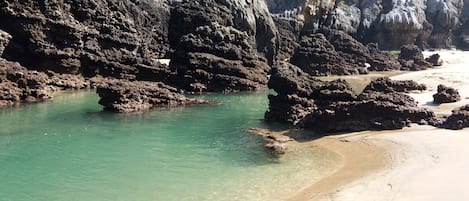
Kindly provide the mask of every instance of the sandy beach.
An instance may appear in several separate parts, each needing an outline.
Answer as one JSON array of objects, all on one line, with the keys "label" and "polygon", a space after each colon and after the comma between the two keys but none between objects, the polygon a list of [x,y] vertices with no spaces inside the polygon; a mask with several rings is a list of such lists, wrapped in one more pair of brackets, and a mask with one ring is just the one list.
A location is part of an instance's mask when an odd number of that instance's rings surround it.
[{"label": "sandy beach", "polygon": [[[349,201],[353,200],[368,201],[414,201],[469,200],[469,187],[466,183],[469,179],[469,145],[469,129],[457,131],[439,129],[429,126],[421,126],[415,125],[410,128],[395,131],[365,132],[354,133],[337,136],[331,136],[316,140],[317,144],[337,153],[343,157],[342,164],[335,172],[293,196],[289,201]],[[445,115],[450,114],[452,109],[469,103],[469,56],[469,52],[445,50],[434,52],[425,52],[426,56],[436,53],[440,54],[444,62],[444,66],[424,71],[412,72],[392,76],[392,79],[401,80],[412,80],[427,85],[428,89],[423,92],[410,94],[421,106],[430,108],[439,115]],[[432,104],[433,96],[439,83],[456,88],[464,99],[456,103],[438,105]]]}]

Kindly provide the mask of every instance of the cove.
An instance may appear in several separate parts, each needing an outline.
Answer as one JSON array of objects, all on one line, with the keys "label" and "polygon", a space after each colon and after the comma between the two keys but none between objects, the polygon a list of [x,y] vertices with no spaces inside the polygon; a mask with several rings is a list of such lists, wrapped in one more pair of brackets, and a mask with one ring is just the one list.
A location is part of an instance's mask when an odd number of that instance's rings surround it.
[{"label": "cove", "polygon": [[213,105],[158,109],[146,113],[125,115],[103,112],[94,91],[58,94],[52,102],[0,109],[0,201],[7,201],[109,201],[199,201],[224,200],[228,201],[243,200],[257,201],[270,200],[283,200],[320,179],[335,163],[337,156],[319,147],[311,147],[299,149],[280,158],[273,157],[265,151],[259,138],[244,131],[251,127],[269,128],[262,121],[268,103],[267,92],[245,93],[226,95],[215,94],[196,97],[216,101],[221,104]]}]

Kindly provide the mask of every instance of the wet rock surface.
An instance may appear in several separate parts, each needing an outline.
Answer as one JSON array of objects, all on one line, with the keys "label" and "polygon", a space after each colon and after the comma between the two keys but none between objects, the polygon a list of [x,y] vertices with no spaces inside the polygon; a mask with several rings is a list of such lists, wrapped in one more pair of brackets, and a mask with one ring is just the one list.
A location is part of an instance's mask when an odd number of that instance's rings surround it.
[{"label": "wet rock surface", "polygon": [[449,103],[456,102],[461,100],[461,97],[458,91],[455,89],[451,87],[448,87],[444,85],[438,85],[437,92],[437,93],[433,95],[434,100],[432,101],[436,104]]},{"label": "wet rock surface", "polygon": [[434,66],[442,66],[443,64],[443,60],[442,60],[440,55],[438,54],[432,54],[431,56],[425,59],[425,61],[426,61],[433,65]]},{"label": "wet rock surface", "polygon": [[186,105],[199,104],[208,103],[205,101],[190,99],[184,96],[180,90],[160,82],[133,81],[110,79],[101,84],[98,85],[97,89],[97,93],[100,97],[99,104],[103,105],[105,110],[122,113],[127,113],[144,111],[158,107],[168,107]]},{"label": "wet rock surface", "polygon": [[455,130],[458,130],[469,127],[469,105],[465,105],[465,106],[458,108],[452,111],[452,114],[445,120],[441,126],[443,128]]}]

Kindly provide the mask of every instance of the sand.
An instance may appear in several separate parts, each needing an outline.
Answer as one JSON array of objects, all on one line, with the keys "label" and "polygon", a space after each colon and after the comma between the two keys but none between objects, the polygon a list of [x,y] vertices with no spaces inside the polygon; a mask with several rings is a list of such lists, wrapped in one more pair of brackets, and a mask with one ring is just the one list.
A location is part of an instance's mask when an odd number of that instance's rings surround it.
[{"label": "sand", "polygon": [[[415,125],[410,128],[395,131],[363,132],[327,137],[315,141],[319,145],[338,153],[343,157],[341,166],[320,181],[292,196],[291,201],[319,200],[324,201],[388,201],[418,201],[469,200],[469,149],[469,129],[458,131],[439,129],[428,126],[419,126]],[[427,91],[409,94],[418,101],[421,106],[430,108],[440,115],[450,114],[452,109],[469,103],[469,52],[451,51],[438,51],[444,61],[444,65],[438,68],[424,71],[412,72],[393,76],[392,79],[401,80],[410,79],[425,84],[429,87]],[[436,91],[437,84],[443,84],[454,87],[461,93],[463,100],[456,103],[437,105],[432,104],[432,96]],[[426,56],[437,52],[425,52]]]}]

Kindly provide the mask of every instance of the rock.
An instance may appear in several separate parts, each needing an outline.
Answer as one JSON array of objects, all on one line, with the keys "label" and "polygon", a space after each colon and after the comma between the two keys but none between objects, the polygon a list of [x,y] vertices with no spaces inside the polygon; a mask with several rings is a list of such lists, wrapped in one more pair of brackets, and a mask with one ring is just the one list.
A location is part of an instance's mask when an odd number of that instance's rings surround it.
[{"label": "rock", "polygon": [[413,71],[424,70],[432,67],[432,64],[424,60],[424,55],[423,57],[422,51],[418,46],[414,45],[405,45],[401,47],[401,51],[399,56],[399,60],[402,66],[401,70],[411,70]]},{"label": "rock", "polygon": [[364,91],[367,92],[381,92],[385,93],[394,92],[400,92],[419,91],[423,91],[427,89],[428,88],[424,85],[411,80],[408,80],[396,81],[386,77],[381,77],[371,82],[365,87]]},{"label": "rock", "polygon": [[438,85],[437,93],[433,95],[434,101],[432,101],[436,104],[449,103],[456,102],[461,100],[461,97],[459,93],[456,89],[442,85]]},{"label": "rock", "polygon": [[301,128],[322,132],[327,134],[345,131],[382,130],[403,128],[411,123],[430,122],[434,120],[434,113],[426,109],[418,107],[414,99],[407,95],[399,92],[417,89],[422,91],[426,87],[410,81],[392,81],[386,78],[382,78],[372,82],[363,93],[357,95],[351,88],[347,82],[343,80],[328,82],[318,80],[295,66],[287,63],[279,63],[274,68],[268,86],[275,91],[278,95],[269,95],[269,108],[265,115],[265,121],[286,123]]},{"label": "rock", "polygon": [[7,46],[12,37],[11,36],[11,35],[1,30],[0,31],[0,58],[2,55],[4,50]]},{"label": "rock", "polygon": [[319,80],[304,72],[296,66],[283,62],[279,62],[273,69],[268,85],[270,89],[274,89],[277,95],[269,95],[269,108],[265,115],[265,119],[270,122],[280,122],[295,125],[306,115],[316,108],[319,105],[325,105],[332,101],[347,101],[354,100],[356,96],[355,92],[351,88],[345,80],[338,80],[330,82],[326,82]]},{"label": "rock", "polygon": [[428,62],[434,66],[442,66],[443,64],[443,60],[441,59],[439,54],[432,54],[431,56],[425,59]]},{"label": "rock", "polygon": [[277,60],[282,61],[288,61],[294,53],[295,49],[299,46],[298,41],[300,36],[300,32],[302,28],[302,24],[298,20],[294,19],[285,18],[279,17],[275,17],[273,18],[278,30],[279,42],[279,48],[277,56]]},{"label": "rock", "polygon": [[97,93],[100,97],[99,104],[103,105],[105,110],[122,113],[127,113],[145,111],[157,107],[169,107],[185,105],[208,103],[205,101],[190,99],[184,96],[181,91],[160,82],[153,82],[137,81],[133,82],[125,80],[110,80],[106,83],[102,84],[97,87]]},{"label": "rock", "polygon": [[58,73],[77,74],[81,73],[89,77],[97,74],[121,78],[135,78],[135,74],[139,71],[138,64],[159,67],[154,64],[154,60],[165,56],[169,51],[168,32],[169,14],[169,7],[165,0],[150,0],[128,1],[81,0],[73,1],[46,0],[41,3],[34,1],[6,1],[1,3],[0,16],[0,28],[13,36],[9,46],[5,50],[3,55],[6,59],[19,62],[28,68],[43,71],[51,70]]},{"label": "rock", "polygon": [[[371,45],[365,46],[345,33],[340,31],[328,29],[320,29],[317,33],[303,36],[291,59],[291,63],[298,66],[307,73],[317,76],[332,75],[342,75],[365,74],[370,70],[382,71],[387,70],[400,70],[400,65],[397,60],[390,55],[379,50],[377,45]],[[366,67],[368,63],[370,66]]]},{"label": "rock", "polygon": [[459,108],[452,111],[452,114],[445,120],[441,126],[443,128],[455,130],[458,130],[469,127],[469,105],[465,105],[465,106]]},{"label": "rock", "polygon": [[253,128],[252,128],[247,130],[247,132],[260,136],[261,136],[265,144],[264,146],[268,151],[277,156],[284,154],[285,154],[288,148],[288,143],[293,141],[295,140],[281,133],[270,131],[265,129]]},{"label": "rock", "polygon": [[241,32],[231,27],[222,26],[215,24],[208,26],[202,26],[197,28],[194,33],[188,34],[182,37],[179,42],[170,65],[171,68],[177,72],[177,77],[171,81],[174,85],[186,90],[196,92],[227,92],[257,90],[265,87],[267,83],[270,67],[265,59],[257,55],[256,50],[249,45],[249,39],[245,32]]},{"label": "rock", "polygon": [[423,120],[434,118],[434,113],[426,109],[406,105],[396,104],[390,101],[372,100],[361,100],[363,101],[341,102],[335,102],[328,106],[316,109],[305,117],[299,124],[300,127],[310,129],[321,132],[329,133],[358,131],[371,130],[385,130],[400,129],[410,125],[410,123],[417,123]]},{"label": "rock", "polygon": [[36,102],[48,100],[52,98],[49,94],[47,83],[48,83],[48,77],[46,74],[35,71],[28,71],[25,67],[21,66],[17,63],[10,62],[2,59],[0,59],[0,107],[10,106],[22,102]]}]

